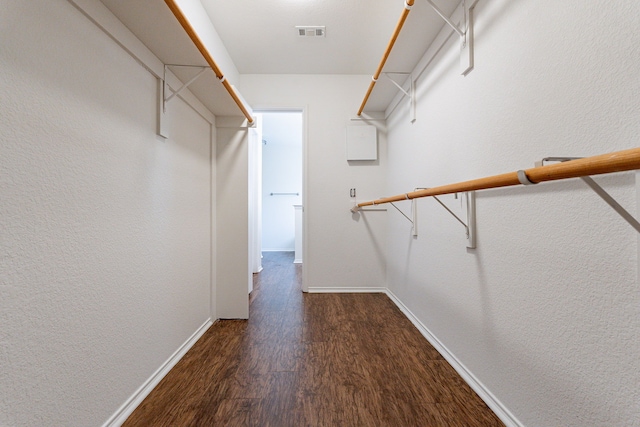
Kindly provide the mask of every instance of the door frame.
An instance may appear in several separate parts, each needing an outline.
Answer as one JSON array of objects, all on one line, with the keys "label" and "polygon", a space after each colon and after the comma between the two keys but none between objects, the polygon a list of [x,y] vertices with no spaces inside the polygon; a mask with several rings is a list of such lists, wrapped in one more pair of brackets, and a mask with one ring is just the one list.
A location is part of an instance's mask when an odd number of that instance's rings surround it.
[{"label": "door frame", "polygon": [[309,258],[307,232],[308,227],[305,213],[308,207],[308,144],[308,106],[275,106],[271,105],[267,106],[257,105],[251,107],[255,113],[268,113],[289,112],[302,113],[302,194],[303,216],[302,239],[303,264],[302,265],[302,292],[308,292],[308,270],[305,266]]}]

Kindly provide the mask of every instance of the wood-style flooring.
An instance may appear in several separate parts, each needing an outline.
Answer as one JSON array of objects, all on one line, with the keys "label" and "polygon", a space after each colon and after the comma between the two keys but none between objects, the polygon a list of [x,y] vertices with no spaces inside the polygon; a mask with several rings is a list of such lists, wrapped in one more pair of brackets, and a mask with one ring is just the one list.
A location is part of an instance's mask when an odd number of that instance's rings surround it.
[{"label": "wood-style flooring", "polygon": [[123,426],[253,426],[257,427],[340,426],[503,426],[501,422],[406,318],[385,294],[302,294],[300,286],[300,266],[293,265],[293,253],[264,253],[263,272],[254,276],[254,289],[250,298],[250,317],[249,321],[225,320],[216,322],[130,416]]}]

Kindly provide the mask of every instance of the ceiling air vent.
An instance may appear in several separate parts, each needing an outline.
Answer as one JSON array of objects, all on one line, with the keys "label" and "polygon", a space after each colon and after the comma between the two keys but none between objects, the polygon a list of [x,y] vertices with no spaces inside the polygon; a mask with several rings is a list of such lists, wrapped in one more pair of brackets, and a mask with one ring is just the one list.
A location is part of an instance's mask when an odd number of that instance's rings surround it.
[{"label": "ceiling air vent", "polygon": [[325,37],[326,30],[324,26],[295,26],[298,37]]}]

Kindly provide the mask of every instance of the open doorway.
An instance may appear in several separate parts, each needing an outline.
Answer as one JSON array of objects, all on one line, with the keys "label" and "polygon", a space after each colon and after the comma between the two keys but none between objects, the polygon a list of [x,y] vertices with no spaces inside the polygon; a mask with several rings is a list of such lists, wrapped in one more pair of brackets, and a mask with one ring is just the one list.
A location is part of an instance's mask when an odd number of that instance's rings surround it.
[{"label": "open doorway", "polygon": [[[302,203],[302,112],[263,112],[262,117],[262,177],[263,181],[262,202],[262,251],[267,252],[294,252],[296,236],[295,229],[295,217],[296,207],[301,207]],[[301,263],[301,258],[296,260]]]},{"label": "open doorway", "polygon": [[252,273],[258,273],[262,268],[262,252],[282,252],[291,253],[294,263],[303,264],[302,242],[303,228],[302,224],[303,200],[303,112],[291,110],[256,111],[257,125],[252,132],[250,156],[250,214],[250,237]]}]

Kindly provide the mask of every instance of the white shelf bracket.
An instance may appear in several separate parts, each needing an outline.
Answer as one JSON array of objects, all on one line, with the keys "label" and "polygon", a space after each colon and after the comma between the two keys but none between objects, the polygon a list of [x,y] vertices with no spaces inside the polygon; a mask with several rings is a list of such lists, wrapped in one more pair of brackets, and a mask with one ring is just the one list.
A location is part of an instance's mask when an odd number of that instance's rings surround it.
[{"label": "white shelf bracket", "polygon": [[465,193],[465,197],[467,217],[467,233],[466,237],[467,241],[467,248],[474,249],[476,248],[476,196],[475,191],[470,191]]},{"label": "white shelf bracket", "polygon": [[[158,127],[157,131],[158,135],[164,138],[168,138],[166,112],[166,106],[170,100],[179,95],[201,76],[210,67],[206,66],[179,65],[177,64],[165,64],[162,78],[159,82],[158,91]],[[167,70],[170,70],[170,67],[186,67],[199,69],[198,73],[176,90],[173,90],[167,83]],[[173,92],[169,95],[166,95],[170,92]]]},{"label": "white shelf bracket", "polygon": [[410,97],[411,96],[410,92],[408,92],[397,82],[393,79],[391,78],[390,74],[405,75],[411,75],[408,73],[391,73],[385,72],[381,74],[383,75],[393,84],[406,96]]},{"label": "white shelf bracket", "polygon": [[413,219],[412,224],[413,222],[412,234],[413,238],[418,236],[418,218],[417,205],[418,200],[416,199],[412,199],[412,217]]},{"label": "white shelf bracket", "polygon": [[[589,176],[584,176],[579,178],[584,182],[626,221],[638,232],[640,232],[640,222],[622,206],[603,188],[598,184]],[[546,157],[538,165],[543,165],[547,162],[563,162],[583,158],[581,157]]]},{"label": "white shelf bracket", "polygon": [[[442,19],[462,38],[466,37],[465,36],[465,32],[456,25],[450,18],[446,16],[438,6],[431,0],[426,0],[427,2]],[[465,2],[465,0],[463,0],[463,8]]]},{"label": "white shelf bracket", "polygon": [[410,222],[413,224],[414,224],[414,219],[416,218],[413,219],[408,216],[392,202],[389,203],[399,212]]},{"label": "white shelf bracket", "polygon": [[409,199],[408,195],[406,195],[406,199],[411,201],[411,218],[407,215],[392,202],[389,203],[408,220],[412,225],[412,237],[418,237],[417,224],[417,199]]},{"label": "white shelf bracket", "polygon": [[[410,98],[410,122],[413,123],[416,121],[416,105],[415,86],[414,81],[410,73],[397,73],[386,72],[381,74],[383,75],[402,92],[405,96]],[[409,76],[409,87],[408,91],[403,88],[398,82],[391,78],[391,74]]]},{"label": "white shelf bracket", "polygon": [[164,79],[157,78],[157,135],[165,139],[169,137],[167,127],[166,113],[164,107],[164,97],[165,87]]},{"label": "white shelf bracket", "polygon": [[460,73],[465,76],[472,70],[474,65],[473,56],[473,11],[478,0],[462,0],[462,17],[461,21],[458,25],[450,18],[445,15],[432,0],[426,0],[427,2],[438,15],[457,33],[460,38]]},{"label": "white shelf bracket", "polygon": [[[475,191],[471,191],[463,193],[464,197],[463,202],[466,215],[466,222],[457,215],[436,196],[431,196],[465,228],[466,247],[472,249],[476,249],[476,204]],[[417,206],[416,199],[413,200],[414,230],[414,236],[417,236]],[[429,189],[427,188],[416,188],[415,190]],[[456,198],[459,196],[456,192]]]},{"label": "white shelf bracket", "polygon": [[[163,103],[163,111],[167,112],[166,111],[166,104],[172,99],[177,96],[190,86],[194,82],[208,69],[211,67],[205,66],[177,65],[175,64],[164,64],[164,71],[163,80],[164,84]],[[168,67],[184,67],[195,68],[199,69],[198,73],[176,90],[173,90],[166,82],[166,76]],[[174,92],[167,96],[168,91]]]}]

